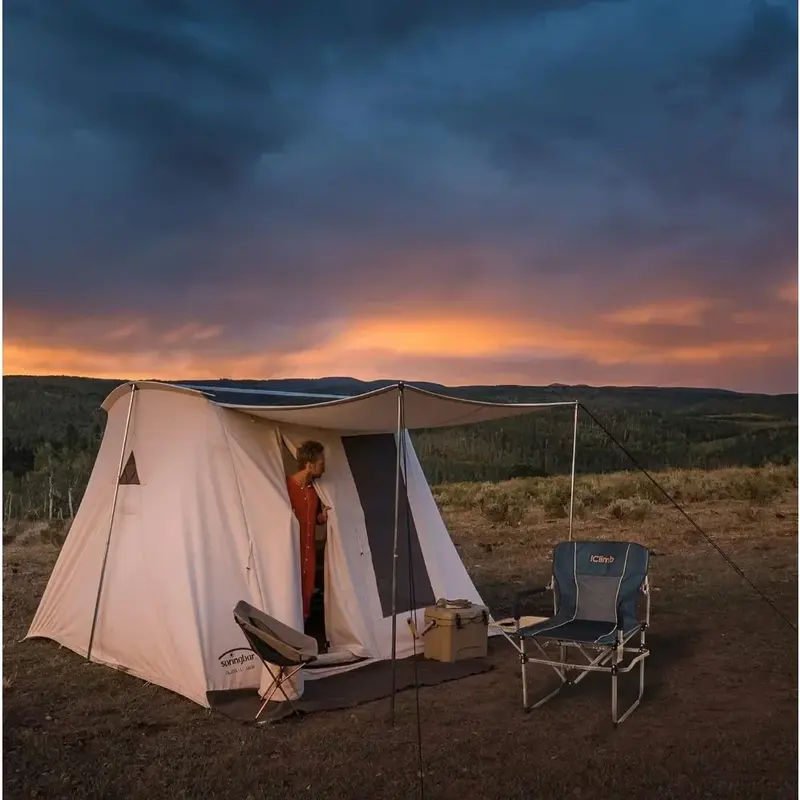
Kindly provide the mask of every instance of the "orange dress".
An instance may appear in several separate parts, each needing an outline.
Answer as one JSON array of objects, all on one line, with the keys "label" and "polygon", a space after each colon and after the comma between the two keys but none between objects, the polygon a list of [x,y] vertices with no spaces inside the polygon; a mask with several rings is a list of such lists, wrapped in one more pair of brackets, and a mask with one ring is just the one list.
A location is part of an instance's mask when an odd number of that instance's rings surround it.
[{"label": "orange dress", "polygon": [[287,486],[292,509],[300,524],[300,550],[303,611],[304,619],[308,618],[310,611],[310,604],[314,589],[316,568],[316,556],[315,525],[323,523],[321,501],[313,485],[302,486],[291,477],[287,477]]}]

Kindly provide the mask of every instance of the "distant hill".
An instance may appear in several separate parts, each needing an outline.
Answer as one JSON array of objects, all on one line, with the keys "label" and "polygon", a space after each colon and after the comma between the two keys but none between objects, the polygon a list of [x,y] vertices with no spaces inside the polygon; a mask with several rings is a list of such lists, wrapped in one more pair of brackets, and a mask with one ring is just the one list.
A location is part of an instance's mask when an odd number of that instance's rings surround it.
[{"label": "distant hill", "polygon": [[[797,455],[797,394],[771,395],[739,393],[714,389],[640,387],[630,388],[553,385],[538,387],[504,385],[447,387],[431,383],[420,383],[421,388],[466,398],[498,402],[536,402],[578,400],[599,417],[645,467],[652,469],[683,467],[714,468],[791,462]],[[17,491],[25,491],[20,482],[40,480],[44,464],[58,464],[77,497],[81,494],[104,430],[105,415],[100,409],[103,398],[123,380],[58,377],[5,376],[4,381],[4,472]],[[563,474],[570,470],[572,443],[572,410],[568,408],[541,414],[454,429],[415,432],[415,445],[428,478],[433,483],[469,480],[502,480],[510,477]],[[319,379],[179,381],[206,386],[352,395],[381,388],[395,381],[361,381],[348,377],[328,377]],[[585,415],[579,424],[578,471],[600,473],[630,468],[630,464]],[[57,490],[62,502],[67,490]]]}]

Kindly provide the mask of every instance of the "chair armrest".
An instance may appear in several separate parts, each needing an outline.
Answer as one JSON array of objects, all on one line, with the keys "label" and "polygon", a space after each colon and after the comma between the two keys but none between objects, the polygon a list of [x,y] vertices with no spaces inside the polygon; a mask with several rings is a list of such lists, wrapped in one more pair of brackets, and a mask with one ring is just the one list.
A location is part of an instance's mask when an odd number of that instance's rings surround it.
[{"label": "chair armrest", "polygon": [[549,590],[551,586],[547,586],[524,590],[517,592],[514,599],[512,615],[513,619],[519,620],[522,615],[521,610],[524,601],[532,597],[543,594]]}]

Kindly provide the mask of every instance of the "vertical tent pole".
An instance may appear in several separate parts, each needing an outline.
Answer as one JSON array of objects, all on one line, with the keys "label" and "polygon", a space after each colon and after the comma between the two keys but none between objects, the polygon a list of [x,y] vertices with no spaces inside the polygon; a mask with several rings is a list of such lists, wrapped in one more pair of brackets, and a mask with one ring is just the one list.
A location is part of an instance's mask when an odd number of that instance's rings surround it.
[{"label": "vertical tent pole", "polygon": [[393,536],[392,594],[392,637],[391,660],[392,687],[391,700],[391,721],[394,725],[396,674],[397,618],[396,610],[397,602],[397,582],[398,542],[401,484],[401,449],[403,445],[404,427],[404,398],[403,383],[398,383],[397,428],[397,449],[396,472],[395,501],[395,512]]},{"label": "vertical tent pole", "polygon": [[575,484],[576,455],[577,443],[577,438],[578,416],[579,404],[576,400],[574,410],[574,422],[571,476],[570,504],[569,509],[569,541],[572,541],[573,521],[574,496]]},{"label": "vertical tent pole", "polygon": [[132,384],[130,398],[118,468],[115,481],[114,492],[103,559],[97,593],[87,654],[87,661],[90,661],[99,609],[104,578],[106,568],[112,530],[119,489],[120,481],[124,466],[124,460],[134,400],[137,384]]}]

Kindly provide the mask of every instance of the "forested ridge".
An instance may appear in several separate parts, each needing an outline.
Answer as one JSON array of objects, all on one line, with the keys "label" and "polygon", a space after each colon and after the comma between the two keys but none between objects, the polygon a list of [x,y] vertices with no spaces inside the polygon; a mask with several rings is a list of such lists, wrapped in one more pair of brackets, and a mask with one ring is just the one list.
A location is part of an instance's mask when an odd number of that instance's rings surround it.
[{"label": "forested ridge", "polygon": [[[797,395],[741,394],[719,390],[566,386],[531,387],[507,386],[446,387],[422,383],[421,387],[461,397],[497,402],[579,401],[603,423],[646,468],[656,470],[671,468],[712,468],[789,463],[797,458]],[[105,414],[99,407],[105,397],[121,381],[82,378],[8,376],[4,378],[4,517],[66,517],[78,507],[105,427]],[[414,432],[414,443],[429,481],[436,484],[457,481],[496,481],[514,477],[566,474],[571,469],[573,408],[555,408],[519,418],[446,430]],[[580,414],[576,468],[582,473],[605,473],[630,468],[630,463],[586,414]],[[312,380],[230,381],[185,381],[200,384],[351,395],[374,389],[389,382],[364,383],[347,377]]]}]

